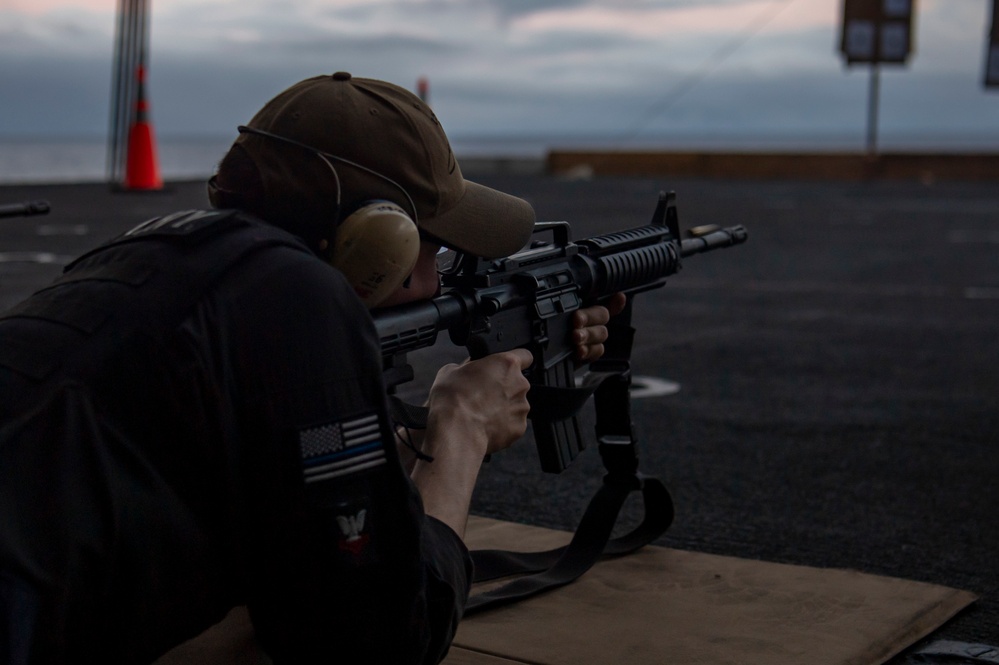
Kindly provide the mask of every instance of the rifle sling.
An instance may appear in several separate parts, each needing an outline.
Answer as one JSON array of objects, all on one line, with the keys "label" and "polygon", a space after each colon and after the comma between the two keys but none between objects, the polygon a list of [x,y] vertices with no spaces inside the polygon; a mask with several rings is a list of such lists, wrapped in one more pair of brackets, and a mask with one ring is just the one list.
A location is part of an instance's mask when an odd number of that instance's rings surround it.
[{"label": "rifle sling", "polygon": [[[475,550],[471,552],[474,568],[473,582],[482,582],[517,575],[521,576],[497,587],[470,597],[465,609],[465,615],[514,602],[567,584],[577,579],[602,557],[613,557],[630,553],[652,542],[667,530],[674,518],[674,506],[669,492],[661,481],[638,473],[635,441],[630,416],[630,356],[634,331],[630,324],[631,302],[608,326],[610,334],[604,359],[591,364],[591,370],[580,386],[534,384],[528,395],[533,421],[551,422],[571,419],[594,393],[601,453],[608,471],[601,486],[590,502],[569,544],[565,546],[540,552],[518,552],[498,550]],[[628,533],[612,539],[611,535],[625,500],[635,490],[642,493],[644,514],[642,522]],[[401,425],[418,429],[426,428],[427,408],[406,403],[393,394],[389,398],[392,417]]]},{"label": "rifle sling", "polygon": [[[476,550],[471,552],[475,569],[473,581],[479,582],[517,574],[530,573],[494,589],[471,596],[465,610],[466,615],[513,602],[565,585],[577,579],[602,557],[618,556],[630,553],[649,543],[666,531],[674,518],[673,504],[668,490],[658,479],[649,477],[615,478],[609,475],[590,502],[570,543],[566,546],[546,551],[525,553],[494,550]],[[635,490],[641,490],[645,509],[644,519],[635,529],[617,538],[609,539],[624,500]]]}]

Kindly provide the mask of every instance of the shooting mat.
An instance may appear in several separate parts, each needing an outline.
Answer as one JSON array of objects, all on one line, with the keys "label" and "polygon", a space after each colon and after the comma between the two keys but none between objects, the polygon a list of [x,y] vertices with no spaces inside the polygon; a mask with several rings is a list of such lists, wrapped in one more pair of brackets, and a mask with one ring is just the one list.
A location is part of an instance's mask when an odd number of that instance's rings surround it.
[{"label": "shooting mat", "polygon": [[[777,665],[880,664],[921,639],[976,599],[971,593],[940,586],[849,571],[769,563],[649,546],[635,554],[601,562],[572,585],[533,598],[464,619],[445,665],[497,665],[526,662],[532,665],[643,664]],[[466,536],[470,547],[539,550],[565,544],[571,534],[473,516]]]},{"label": "shooting mat", "polygon": [[[870,665],[882,663],[919,640],[976,599],[971,593],[940,586],[848,571],[778,564],[648,546],[635,554],[600,562],[575,583],[518,603],[465,618],[444,665],[639,665],[668,663],[672,665]],[[224,621],[158,659],[155,665],[262,665],[272,662],[258,648],[245,608],[235,608]],[[466,537],[471,548],[542,550],[568,543],[569,533],[472,516]]]}]

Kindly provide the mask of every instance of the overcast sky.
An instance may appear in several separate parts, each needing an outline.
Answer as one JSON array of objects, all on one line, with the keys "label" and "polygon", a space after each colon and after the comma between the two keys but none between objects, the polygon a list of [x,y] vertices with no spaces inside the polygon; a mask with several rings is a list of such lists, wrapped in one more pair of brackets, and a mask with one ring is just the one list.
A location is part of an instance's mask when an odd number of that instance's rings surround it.
[{"label": "overcast sky", "polygon": [[[270,97],[300,78],[339,70],[386,79],[414,90],[421,75],[430,79],[430,101],[450,136],[571,133],[631,137],[664,135],[733,136],[865,136],[869,73],[865,67],[846,68],[837,52],[840,0],[152,0],[149,71],[151,114],[158,135],[230,135]],[[105,136],[108,124],[115,17],[114,0],[0,0],[0,136]],[[881,135],[961,136],[999,149],[999,90],[986,91],[981,83],[992,0],[918,0],[914,54],[908,66],[883,69],[880,117]]]}]

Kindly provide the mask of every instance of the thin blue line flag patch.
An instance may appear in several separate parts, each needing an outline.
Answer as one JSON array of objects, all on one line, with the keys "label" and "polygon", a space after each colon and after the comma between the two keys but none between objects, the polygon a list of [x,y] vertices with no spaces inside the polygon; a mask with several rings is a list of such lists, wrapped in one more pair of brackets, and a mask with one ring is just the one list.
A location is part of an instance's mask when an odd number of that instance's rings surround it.
[{"label": "thin blue line flag patch", "polygon": [[385,450],[381,440],[380,425],[376,413],[363,417],[301,430],[299,436],[305,482],[310,483],[340,477],[384,464],[386,460]]}]

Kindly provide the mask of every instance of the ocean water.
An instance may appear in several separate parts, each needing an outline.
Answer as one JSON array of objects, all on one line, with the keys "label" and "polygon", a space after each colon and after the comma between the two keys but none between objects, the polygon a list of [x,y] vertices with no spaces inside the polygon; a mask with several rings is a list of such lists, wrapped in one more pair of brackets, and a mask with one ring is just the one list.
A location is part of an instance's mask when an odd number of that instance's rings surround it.
[{"label": "ocean water", "polygon": [[[745,136],[729,134],[685,135],[634,138],[579,136],[451,137],[451,144],[459,161],[498,159],[541,160],[552,149],[722,151],[773,151],[782,152],[805,151],[862,151],[866,149],[865,138],[858,134]],[[102,182],[108,179],[108,147],[104,137],[74,138],[7,138],[0,136],[0,184],[83,182]],[[156,140],[158,162],[162,177],[167,180],[203,179],[209,176],[231,143],[233,137],[163,137]],[[999,153],[999,137],[963,136],[935,136],[920,135],[883,135],[877,147],[883,151],[988,152]]]},{"label": "ocean water", "polygon": [[[6,138],[0,137],[0,184],[105,181],[108,177],[108,147],[104,138],[78,138],[48,139]],[[156,139],[157,159],[162,177],[167,180],[200,179],[209,176],[232,142],[232,137],[210,137],[178,138],[169,137]],[[491,157],[541,160],[545,154],[547,141],[535,138],[481,139],[469,141],[451,141],[458,157],[476,158]]]},{"label": "ocean water", "polygon": [[[108,147],[104,138],[32,139],[0,139],[0,183],[45,183],[105,181],[108,177]],[[231,139],[213,138],[188,138],[184,139],[157,140],[157,159],[162,177],[169,180],[199,179],[210,174],[229,146]]]}]

